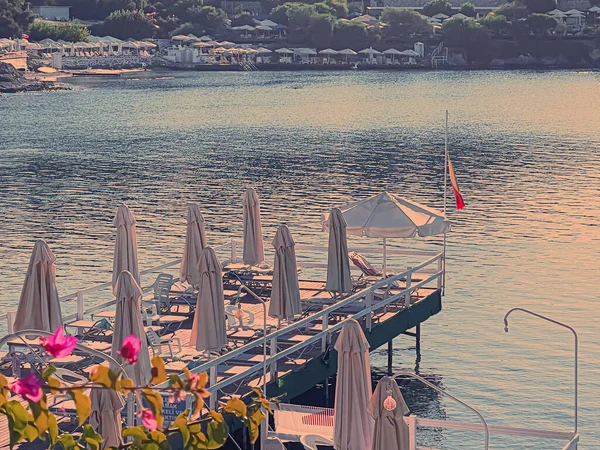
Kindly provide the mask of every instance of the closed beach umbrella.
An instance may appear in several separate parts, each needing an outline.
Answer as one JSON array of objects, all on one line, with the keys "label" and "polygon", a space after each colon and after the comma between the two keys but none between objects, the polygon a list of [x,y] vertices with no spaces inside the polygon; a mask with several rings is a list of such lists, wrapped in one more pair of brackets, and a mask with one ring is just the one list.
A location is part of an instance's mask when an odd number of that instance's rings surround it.
[{"label": "closed beach umbrella", "polygon": [[14,325],[14,330],[19,331],[31,329],[53,332],[63,324],[55,274],[55,256],[45,241],[39,239],[34,245],[22,290],[16,314]]},{"label": "closed beach umbrella", "polygon": [[359,323],[353,319],[349,319],[343,326],[335,344],[335,348],[338,353],[338,366],[335,397],[334,446],[335,450],[371,450],[373,441],[373,434],[374,422],[367,410],[372,391],[369,352],[369,345]]},{"label": "closed beach umbrella", "polygon": [[103,439],[101,449],[112,448],[119,448],[122,444],[121,434],[122,428],[121,411],[124,407],[124,403],[120,394],[113,390],[107,389],[92,389],[90,394],[91,402],[91,412],[89,418],[90,424],[97,433],[101,435]]},{"label": "closed beach umbrella", "polygon": [[244,229],[243,252],[243,259],[244,263],[252,265],[257,265],[264,261],[264,250],[262,228],[260,213],[260,202],[258,196],[253,188],[248,188],[245,193],[243,199],[243,221]]},{"label": "closed beach umbrella", "polygon": [[197,285],[199,281],[198,265],[201,252],[207,245],[204,223],[204,219],[197,204],[191,204],[188,208],[187,221],[186,238],[184,250],[180,268],[180,282],[187,282],[192,285]]},{"label": "closed beach umbrella", "polygon": [[409,429],[403,418],[409,411],[398,386],[395,380],[385,375],[379,382],[369,402],[368,411],[375,421],[372,450],[409,450]]},{"label": "closed beach umbrella", "polygon": [[123,358],[117,352],[121,349],[123,342],[128,336],[133,335],[140,339],[141,343],[141,347],[138,355],[138,361],[134,364],[124,364],[124,368],[129,378],[133,379],[137,386],[142,386],[147,384],[151,378],[151,367],[146,337],[141,315],[140,304],[140,299],[143,293],[139,285],[130,272],[126,271],[122,271],[119,275],[116,285],[116,310],[111,355],[115,360],[121,364],[123,363]]},{"label": "closed beach umbrella", "polygon": [[116,286],[117,280],[123,270],[131,273],[137,284],[140,284],[140,278],[138,264],[136,230],[136,221],[133,215],[127,206],[124,203],[118,207],[114,221],[114,225],[117,229],[114,255],[113,270],[113,278],[112,282],[113,288],[113,293],[116,293]]},{"label": "closed beach umbrella", "polygon": [[333,208],[329,216],[329,233],[328,256],[327,272],[326,289],[331,292],[343,293],[348,292],[352,289],[352,284],[349,261],[346,230],[346,223],[340,209]]},{"label": "closed beach umbrella", "polygon": [[301,313],[301,306],[297,266],[295,251],[295,244],[287,226],[283,225],[278,228],[272,244],[275,249],[271,300],[269,308],[269,316],[280,319],[293,319],[295,315]]},{"label": "closed beach umbrella", "polygon": [[227,338],[225,326],[225,316],[222,271],[221,265],[212,247],[206,247],[201,254],[199,264],[199,271],[200,277],[198,285],[199,289],[190,340],[190,346],[200,350],[219,350],[227,344]]}]

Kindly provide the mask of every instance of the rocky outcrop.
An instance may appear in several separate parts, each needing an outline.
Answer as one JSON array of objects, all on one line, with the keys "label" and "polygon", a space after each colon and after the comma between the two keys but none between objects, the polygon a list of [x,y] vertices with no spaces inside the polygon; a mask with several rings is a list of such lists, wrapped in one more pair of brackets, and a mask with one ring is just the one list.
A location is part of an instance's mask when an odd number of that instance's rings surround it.
[{"label": "rocky outcrop", "polygon": [[9,64],[0,62],[0,93],[11,93],[31,91],[53,90],[58,87],[53,83],[48,83],[27,79],[24,75]]}]

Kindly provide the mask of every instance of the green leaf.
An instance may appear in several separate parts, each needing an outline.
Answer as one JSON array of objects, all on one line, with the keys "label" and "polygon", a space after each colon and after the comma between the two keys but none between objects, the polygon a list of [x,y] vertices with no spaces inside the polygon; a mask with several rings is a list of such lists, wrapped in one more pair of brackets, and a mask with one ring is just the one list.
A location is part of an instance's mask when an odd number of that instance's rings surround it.
[{"label": "green leaf", "polygon": [[100,448],[100,443],[93,439],[86,436],[85,441],[89,446],[91,450],[99,450]]},{"label": "green leaf", "polygon": [[157,421],[158,428],[162,428],[163,424],[163,419],[162,408],[163,404],[161,395],[154,391],[150,389],[145,389],[142,391],[142,395],[146,400],[149,404],[152,411]]},{"label": "green leaf", "polygon": [[59,379],[58,379],[54,377],[48,377],[46,380],[47,385],[50,387],[50,393],[54,395],[56,394],[58,389],[60,389],[62,385]]},{"label": "green leaf", "polygon": [[219,423],[224,421],[223,415],[217,411],[211,410],[208,414],[214,421],[219,422]]},{"label": "green leaf", "polygon": [[99,365],[94,368],[91,374],[90,378],[92,382],[100,384],[108,388],[117,390],[118,386],[118,382],[119,374],[111,370],[105,366]]},{"label": "green leaf", "polygon": [[226,441],[229,433],[229,430],[227,425],[224,421],[218,422],[214,420],[209,422],[207,426],[208,443],[207,446],[210,449],[217,449],[222,448]]},{"label": "green leaf", "polygon": [[152,370],[153,376],[151,382],[154,384],[158,384],[162,383],[167,380],[167,377],[164,362],[160,356],[156,356],[152,358],[151,363],[153,368]]},{"label": "green leaf", "polygon": [[90,424],[86,424],[83,428],[81,438],[86,440],[90,439],[94,441],[99,445],[102,443],[103,439],[101,435],[97,433],[94,429]]},{"label": "green leaf", "polygon": [[83,425],[86,421],[90,414],[91,410],[91,400],[89,396],[85,396],[80,389],[70,390],[69,393],[70,397],[72,398],[75,404],[79,425]]},{"label": "green leaf", "polygon": [[246,405],[243,401],[238,398],[232,398],[224,405],[224,411],[235,414],[238,417],[242,418],[246,417],[247,409]]},{"label": "green leaf", "polygon": [[63,434],[57,439],[57,443],[61,444],[64,450],[74,450],[78,449],[77,443],[74,438],[71,434]]},{"label": "green leaf", "polygon": [[148,435],[146,434],[145,427],[141,426],[137,426],[133,427],[130,427],[123,429],[122,434],[123,437],[129,437],[138,438],[142,440],[146,440],[148,439]]},{"label": "green leaf", "polygon": [[36,440],[39,436],[38,430],[37,429],[34,425],[30,424],[28,424],[25,429],[23,433],[24,437],[30,442],[32,442]]},{"label": "green leaf", "polygon": [[33,424],[37,430],[39,437],[43,437],[45,433],[48,429],[48,411],[44,395],[39,402],[28,402],[30,410],[33,416],[34,421]]},{"label": "green leaf", "polygon": [[208,441],[207,437],[201,432],[200,431],[193,433],[191,436],[190,448],[196,450],[208,450]]},{"label": "green leaf", "polygon": [[51,444],[54,445],[57,441],[58,436],[59,432],[56,418],[53,414],[49,413],[48,418],[48,432],[50,439]]},{"label": "green leaf", "polygon": [[190,441],[190,431],[188,425],[187,418],[189,414],[189,410],[185,410],[184,413],[180,414],[175,420],[172,424],[173,427],[179,429],[182,436],[183,444],[184,448],[188,448],[187,447]]},{"label": "green leaf", "polygon": [[56,372],[56,367],[49,365],[50,366],[46,367],[42,373],[42,377],[45,381],[46,380],[52,375]]},{"label": "green leaf", "polygon": [[121,392],[128,393],[134,386],[134,382],[133,380],[128,378],[125,378],[120,380],[120,388]]},{"label": "green leaf", "polygon": [[2,406],[1,411],[5,413],[8,420],[9,438],[9,442],[11,449],[19,442],[23,439],[26,427],[28,426],[28,415],[27,411],[20,402],[13,400],[7,402]]}]

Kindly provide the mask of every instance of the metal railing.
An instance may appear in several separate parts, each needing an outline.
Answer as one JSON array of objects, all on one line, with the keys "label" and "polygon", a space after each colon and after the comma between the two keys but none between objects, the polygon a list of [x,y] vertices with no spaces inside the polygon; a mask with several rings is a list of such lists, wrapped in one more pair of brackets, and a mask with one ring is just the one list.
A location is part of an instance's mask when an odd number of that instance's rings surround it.
[{"label": "metal railing", "polygon": [[[272,379],[278,376],[277,366],[278,362],[297,352],[302,352],[310,346],[320,346],[322,352],[326,351],[333,335],[341,329],[345,320],[352,318],[359,320],[364,319],[369,330],[371,329],[375,312],[397,301],[405,308],[410,308],[411,295],[425,286],[440,289],[442,285],[444,266],[442,253],[428,251],[393,249],[387,248],[387,255],[404,255],[414,257],[430,256],[426,261],[390,277],[381,280],[369,287],[303,318],[284,327],[267,334],[265,340],[262,336],[217,358],[211,360],[192,369],[193,373],[208,372],[212,382],[208,390],[217,397],[219,391],[261,371],[267,366]],[[83,289],[60,298],[61,302],[77,301],[77,311],[62,318],[64,323],[82,319],[87,316],[115,305],[111,282],[101,284]],[[271,350],[269,355],[266,359],[248,367],[246,371],[226,376],[216,383],[219,366],[235,365],[234,361],[248,354],[253,354],[267,341]],[[327,245],[304,245],[296,245],[299,264],[303,269],[326,268],[326,264],[305,260],[310,257],[312,261],[315,252],[327,253]],[[322,323],[321,332],[309,335],[305,340],[280,351],[277,346],[284,336],[295,332],[300,334],[316,320]],[[237,262],[240,240],[233,239],[226,243],[213,247],[216,251],[225,252],[232,262]],[[177,259],[140,272],[141,276],[166,270],[178,266],[181,260]],[[405,288],[391,295],[385,295],[382,300],[375,302],[377,292],[388,292],[398,282],[405,282]],[[92,294],[104,293],[111,300],[99,302],[86,308],[85,304]],[[0,320],[6,320],[8,332],[13,333],[14,311],[0,316]],[[361,309],[355,313],[343,314],[344,308],[361,302]],[[373,247],[353,247],[352,250],[359,251],[370,255],[377,253]],[[334,315],[342,315],[344,319],[332,325],[329,319]],[[154,286],[146,285],[143,289],[144,293],[150,292]],[[264,246],[267,254],[275,252],[269,246]],[[418,271],[421,278],[415,283],[414,276]]]},{"label": "metal railing", "polygon": [[[419,271],[433,265],[437,266],[442,257],[442,252],[421,264],[396,275],[381,280],[373,285],[358,292],[302,319],[267,334],[265,339],[261,338],[246,344],[219,357],[192,368],[191,373],[205,372],[214,374],[215,381],[219,366],[231,366],[248,354],[255,355],[264,343],[268,342],[272,350],[266,360],[249,366],[242,372],[232,374],[209,386],[208,391],[216,397],[212,400],[217,402],[219,392],[231,385],[263,371],[266,365],[272,378],[278,376],[278,362],[317,343],[321,342],[321,352],[325,351],[332,340],[332,336],[341,329],[346,320],[353,319],[360,320],[365,318],[367,328],[371,329],[374,313],[395,302],[401,301],[404,308],[410,308],[410,297],[414,292],[435,282],[437,286],[443,275],[443,270],[437,271],[425,279],[413,284],[412,279],[413,275]],[[313,334],[302,341],[283,350],[272,351],[277,348],[278,341],[285,336],[309,327],[315,320],[320,320],[322,324],[322,331]],[[405,282],[407,286],[398,292],[374,303],[375,292],[386,291],[400,281]],[[344,314],[344,308],[359,302],[363,302],[365,308],[355,313]],[[333,325],[329,326],[330,316],[340,313],[344,318]]]},{"label": "metal railing", "polygon": [[[409,450],[427,450],[416,445],[416,433],[418,427],[429,428],[446,429],[484,433],[484,426],[480,423],[472,423],[444,420],[420,418],[414,415],[404,417],[404,421],[409,426]],[[488,430],[491,435],[498,435],[496,434],[555,440],[570,441],[562,450],[570,450],[575,449],[579,439],[579,433],[541,430],[502,426],[488,425]]]}]

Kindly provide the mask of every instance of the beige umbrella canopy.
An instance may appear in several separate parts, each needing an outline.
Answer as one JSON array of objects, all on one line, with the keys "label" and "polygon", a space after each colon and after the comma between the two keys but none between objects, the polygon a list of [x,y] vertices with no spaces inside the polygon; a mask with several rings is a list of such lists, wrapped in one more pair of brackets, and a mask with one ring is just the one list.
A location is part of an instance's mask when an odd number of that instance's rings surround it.
[{"label": "beige umbrella canopy", "polygon": [[367,410],[372,391],[369,352],[369,344],[358,322],[353,319],[348,319],[344,324],[335,344],[335,348],[338,353],[338,367],[335,396],[334,439],[334,449],[339,450],[371,450],[373,441],[373,431],[374,423]]},{"label": "beige umbrella canopy", "polygon": [[379,382],[372,396],[368,406],[368,411],[375,421],[373,440],[373,450],[386,450],[390,449],[401,450],[409,450],[409,429],[403,418],[409,411],[398,386],[395,380],[385,375]]},{"label": "beige umbrella canopy", "polygon": [[301,307],[300,294],[298,282],[298,275],[294,241],[287,226],[283,225],[278,228],[272,244],[275,250],[271,299],[269,310],[269,316],[281,319],[293,319],[295,315],[301,313]]},{"label": "beige umbrella canopy", "polygon": [[207,245],[204,223],[204,219],[197,204],[191,204],[188,208],[186,238],[184,250],[180,268],[180,282],[187,282],[192,285],[197,285],[199,281],[198,265],[200,257],[202,251]]},{"label": "beige umbrella canopy", "polygon": [[225,326],[224,296],[223,292],[222,267],[212,247],[206,247],[201,254],[199,264],[199,271],[200,277],[198,285],[199,289],[190,340],[190,345],[198,350],[221,350],[227,343],[227,338]]},{"label": "beige umbrella canopy", "polygon": [[32,252],[17,310],[14,325],[14,330],[19,331],[30,329],[42,330],[52,332],[63,325],[59,298],[56,284],[55,265],[55,256],[45,241],[39,239],[35,244]]},{"label": "beige umbrella canopy", "polygon": [[103,439],[101,449],[112,448],[119,448],[123,443],[121,437],[122,425],[121,414],[124,404],[120,394],[113,390],[107,389],[92,389],[90,394],[91,402],[91,412],[89,418],[90,424],[97,433],[101,435]]},{"label": "beige umbrella canopy", "polygon": [[346,229],[346,223],[339,208],[332,209],[328,219],[329,233],[328,256],[327,272],[326,289],[331,292],[343,293],[348,292],[352,289],[352,283],[349,262]]},{"label": "beige umbrella canopy", "polygon": [[[140,308],[140,299],[143,294],[142,290],[130,272],[122,271],[119,275],[116,285],[116,311],[112,343],[111,356],[119,363],[123,365],[128,377],[132,379],[137,386],[142,386],[147,384],[151,378],[151,367],[146,336],[142,320]],[[138,361],[134,364],[123,364],[123,358],[117,353],[121,348],[124,340],[131,335],[133,335],[140,339],[141,345],[138,355]]]},{"label": "beige umbrella canopy", "polygon": [[126,271],[130,272],[137,283],[140,284],[140,278],[138,264],[136,230],[136,221],[133,215],[127,206],[124,203],[118,207],[114,221],[114,225],[117,229],[114,255],[113,270],[113,278],[112,282],[113,288],[113,293],[116,293],[116,284],[121,272]]},{"label": "beige umbrella canopy", "polygon": [[243,222],[244,228],[243,251],[243,259],[244,263],[252,265],[257,265],[265,261],[262,227],[260,215],[260,202],[258,196],[253,188],[248,188],[245,192],[243,199]]}]

